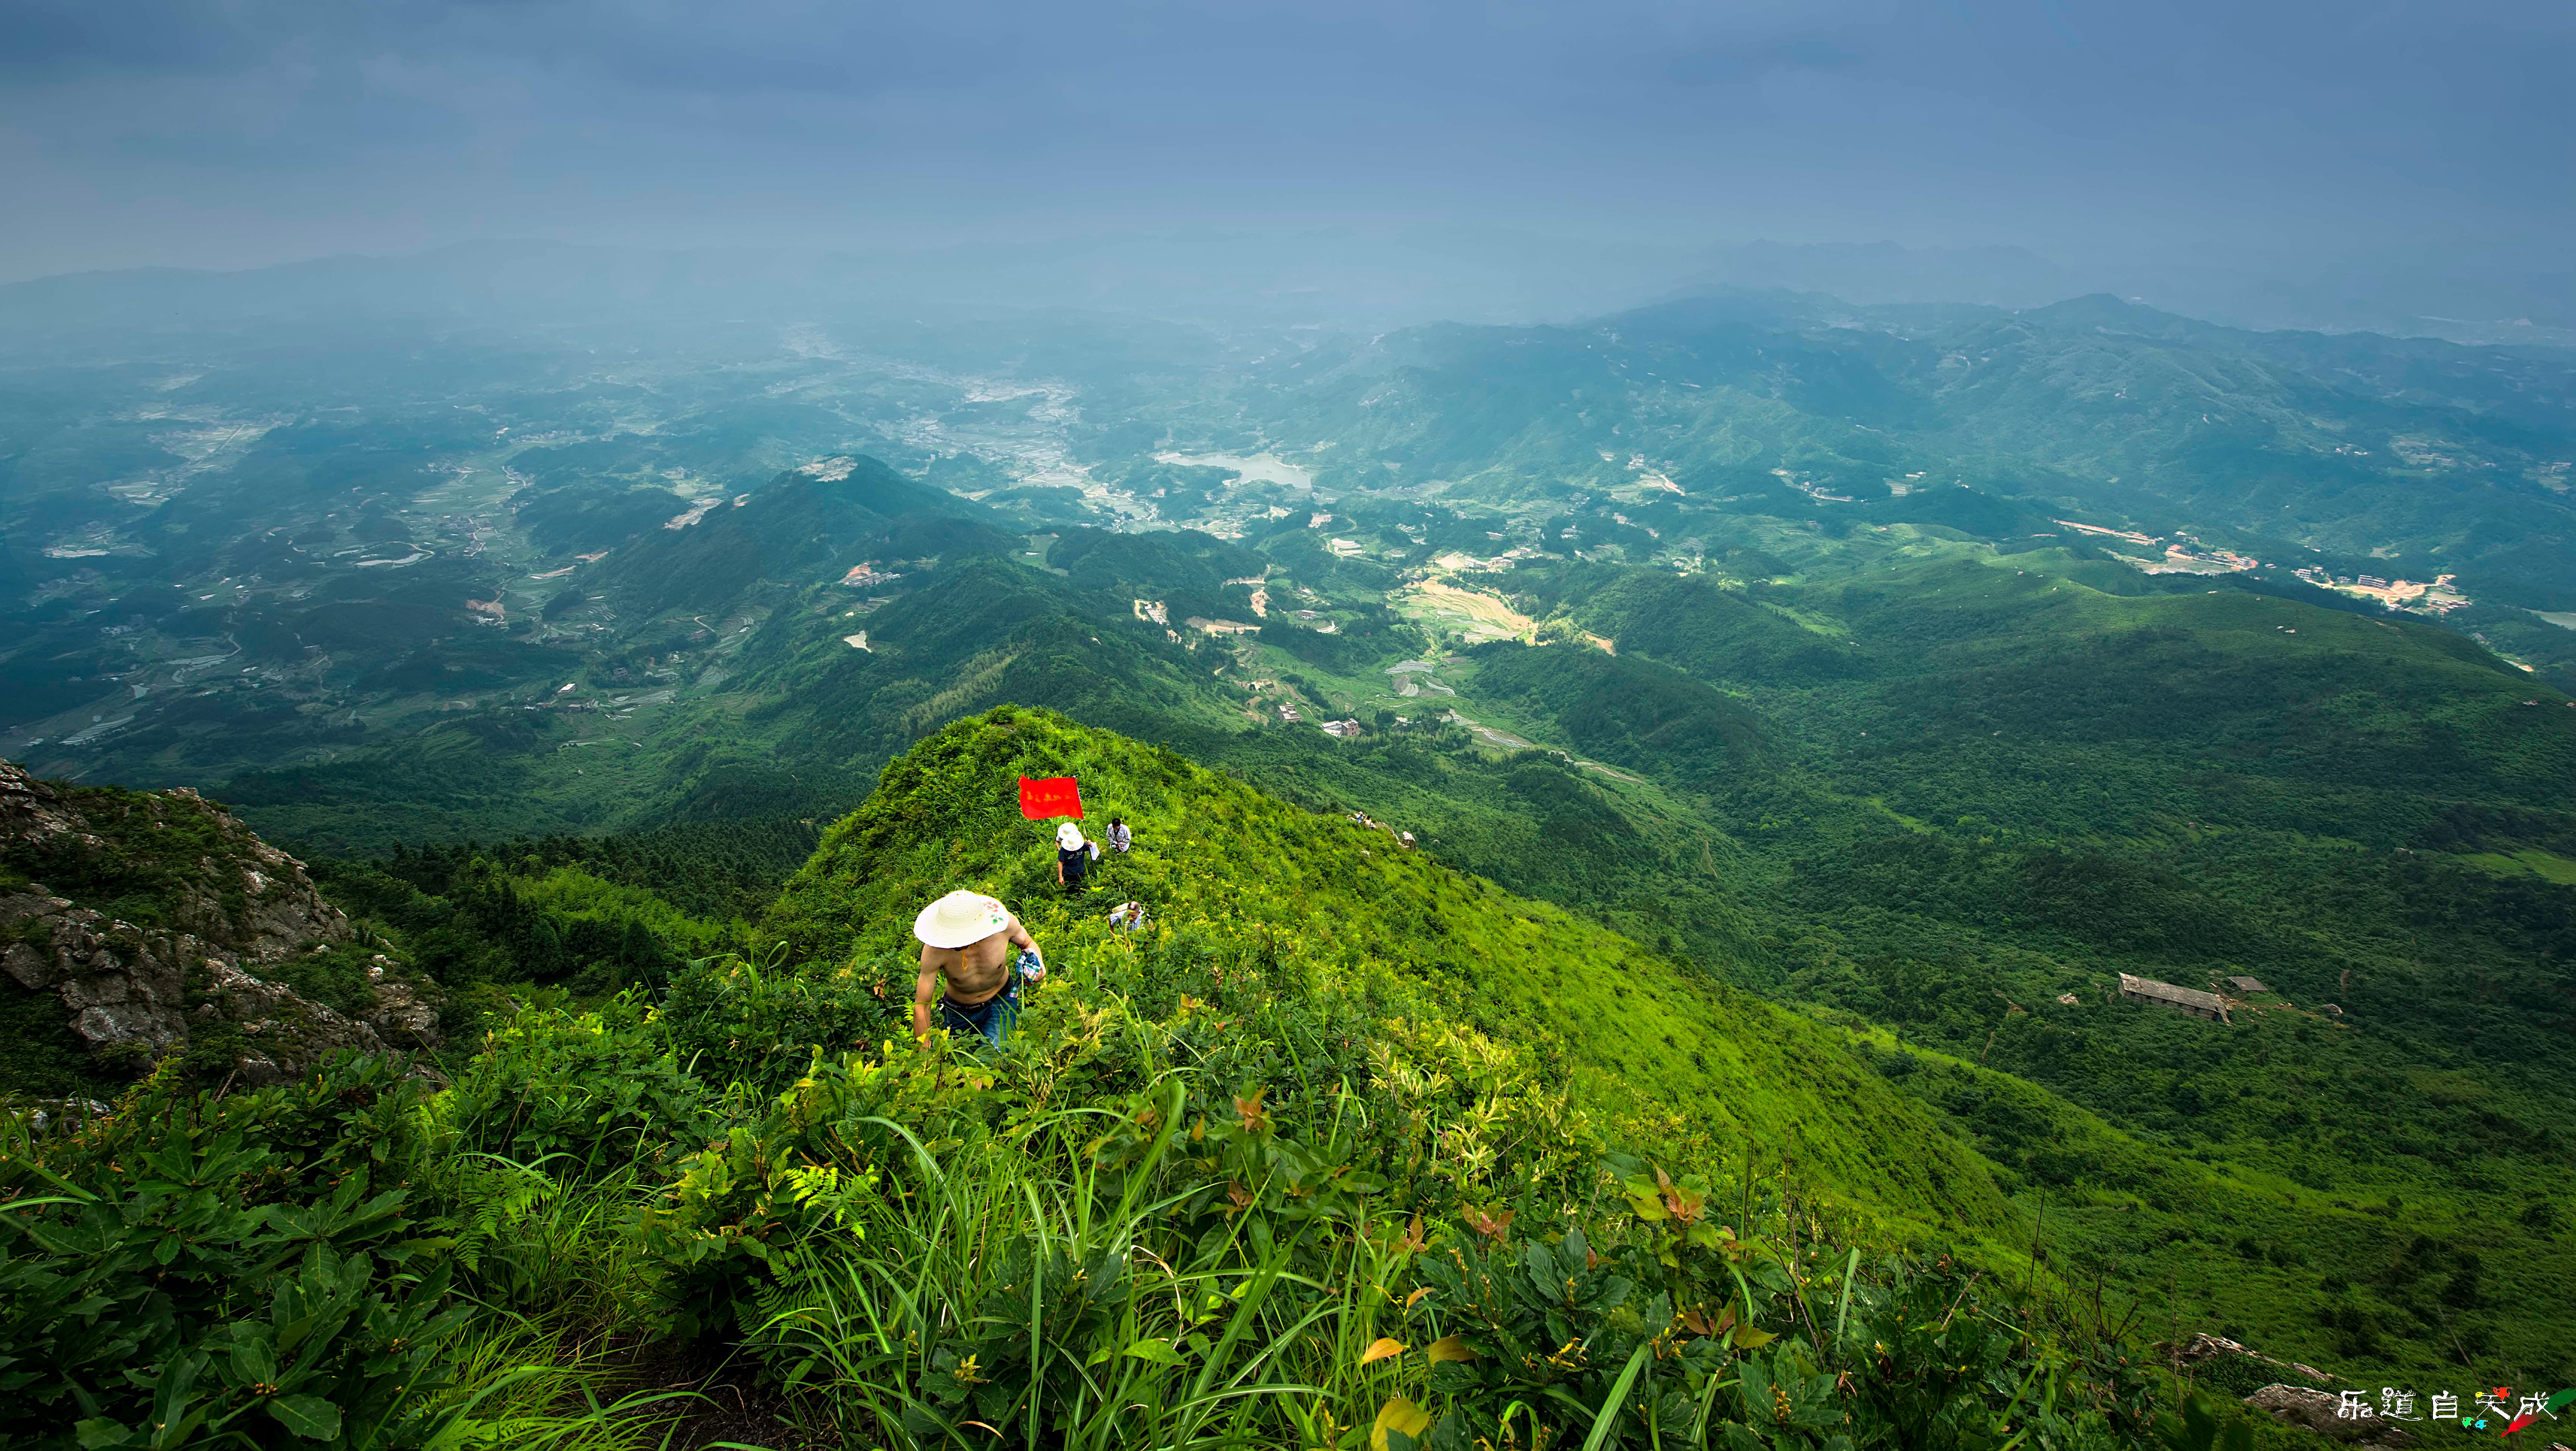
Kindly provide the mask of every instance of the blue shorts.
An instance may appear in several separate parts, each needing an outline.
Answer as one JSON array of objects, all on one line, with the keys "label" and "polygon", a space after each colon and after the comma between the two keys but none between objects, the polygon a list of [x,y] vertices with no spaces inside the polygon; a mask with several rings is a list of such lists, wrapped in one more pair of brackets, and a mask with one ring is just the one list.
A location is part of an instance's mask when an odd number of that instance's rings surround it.
[{"label": "blue shorts", "polygon": [[1021,971],[1015,963],[1002,988],[991,998],[970,1008],[957,1005],[943,995],[938,1005],[938,1021],[952,1034],[977,1033],[998,1048],[1015,1025],[1019,1014]]}]

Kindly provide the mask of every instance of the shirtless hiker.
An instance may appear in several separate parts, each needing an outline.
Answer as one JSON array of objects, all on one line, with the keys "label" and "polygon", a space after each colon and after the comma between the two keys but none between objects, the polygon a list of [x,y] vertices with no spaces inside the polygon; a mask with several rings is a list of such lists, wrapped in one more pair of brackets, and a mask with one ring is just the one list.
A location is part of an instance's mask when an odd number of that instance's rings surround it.
[{"label": "shirtless hiker", "polygon": [[960,889],[938,899],[917,915],[913,933],[923,944],[911,1018],[916,1037],[927,1046],[934,1024],[954,1033],[977,1033],[998,1047],[1017,1020],[1022,976],[1033,984],[1045,976],[1044,958],[1022,923],[996,899]]}]

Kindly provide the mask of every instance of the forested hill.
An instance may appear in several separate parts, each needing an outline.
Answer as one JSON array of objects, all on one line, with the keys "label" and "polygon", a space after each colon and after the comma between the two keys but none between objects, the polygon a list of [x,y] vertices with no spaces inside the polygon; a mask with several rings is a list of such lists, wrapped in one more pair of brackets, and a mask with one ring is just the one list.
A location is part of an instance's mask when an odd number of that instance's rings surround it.
[{"label": "forested hill", "polygon": [[897,560],[1009,552],[1017,541],[973,503],[900,475],[871,457],[828,459],[783,473],[766,486],[706,509],[693,527],[650,529],[574,590],[602,591],[613,601],[630,630],[647,622],[725,612],[760,584],[825,582],[864,562],[895,570]]},{"label": "forested hill", "polygon": [[[2064,549],[2002,550],[1914,525],[1831,534],[1757,521],[1692,571],[1549,558],[1448,577],[1557,643],[1466,642],[1362,560],[1317,559],[1308,525],[1262,543],[1271,611],[1259,635],[1215,638],[1180,624],[1195,594],[1227,619],[1252,616],[1239,546],[1198,535],[1069,533],[1032,551],[917,564],[891,585],[775,582],[759,616],[728,631],[694,689],[629,717],[507,704],[446,722],[381,755],[246,777],[226,790],[257,822],[341,849],[633,822],[826,819],[866,793],[878,767],[948,720],[1015,700],[1130,733],[1318,811],[1362,809],[1414,831],[1437,860],[1611,928],[1695,973],[1823,1016],[1859,1038],[1895,1090],[1950,1120],[2025,1214],[2047,1202],[2056,1252],[2136,1294],[2159,1282],[2207,1327],[2319,1363],[2426,1370],[2447,1342],[2528,1378],[2576,1353],[2560,1326],[2484,1288],[2500,1263],[2537,1285],[2576,1283],[2547,1203],[2569,1167],[2566,1085],[2545,1069],[2565,1031],[2576,836],[2561,805],[2576,770],[2576,715],[2562,694],[2429,619],[2355,613],[2191,577],[2189,593]],[[638,980],[702,949],[686,931],[648,953],[650,912],[585,912],[543,932],[502,903],[561,900],[570,857],[478,879],[458,855],[406,872],[431,906],[381,886],[382,912],[423,926],[480,913],[513,936],[504,958],[586,992]],[[2219,1032],[2115,1000],[2119,972],[2202,988],[2242,974],[2275,990]],[[1365,722],[1336,740],[1280,709]],[[2384,1274],[2305,1248],[2345,1243]],[[1688,1062],[1670,1045],[1636,1063]]]}]

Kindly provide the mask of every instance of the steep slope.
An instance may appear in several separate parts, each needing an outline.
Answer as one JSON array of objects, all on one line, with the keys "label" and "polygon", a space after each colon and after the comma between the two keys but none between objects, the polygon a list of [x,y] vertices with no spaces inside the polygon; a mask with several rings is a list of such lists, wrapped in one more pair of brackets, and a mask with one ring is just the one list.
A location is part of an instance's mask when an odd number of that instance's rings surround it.
[{"label": "steep slope", "polygon": [[0,992],[0,1092],[56,1094],[75,1086],[106,1091],[167,1055],[185,1055],[195,1070],[257,1086],[296,1076],[334,1049],[381,1050],[437,1045],[436,1017],[397,962],[360,941],[347,916],[323,898],[299,862],[258,839],[227,812],[190,791],[135,793],[109,788],[60,788],[0,762],[0,966],[11,980]]},{"label": "steep slope", "polygon": [[[1891,1219],[1969,1236],[2000,1229],[2011,1215],[1973,1155],[1888,1090],[1829,1033],[1556,908],[1516,898],[1398,847],[1389,835],[1292,808],[1175,755],[1038,711],[1005,708],[948,727],[895,762],[868,801],[831,831],[764,921],[761,938],[809,962],[893,963],[899,989],[913,913],[944,891],[967,886],[1003,897],[1045,941],[1074,930],[1119,898],[1142,901],[1161,930],[1250,946],[1396,1013],[1440,1017],[1555,1056],[1584,1101],[1606,1114],[1628,1140],[1680,1154],[1781,1156],[1836,1198]],[[1021,776],[1076,776],[1095,821],[1118,811],[1135,827],[1138,851],[1109,863],[1099,890],[1069,902],[1053,885],[1047,830],[1018,817],[1014,781]]]}]

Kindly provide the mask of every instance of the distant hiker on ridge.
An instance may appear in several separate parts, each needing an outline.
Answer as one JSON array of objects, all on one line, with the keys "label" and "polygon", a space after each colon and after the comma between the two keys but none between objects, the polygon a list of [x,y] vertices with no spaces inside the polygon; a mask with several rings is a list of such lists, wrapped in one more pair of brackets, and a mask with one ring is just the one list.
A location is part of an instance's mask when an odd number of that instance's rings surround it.
[{"label": "distant hiker on ridge", "polygon": [[[998,1048],[1015,1024],[1020,1005],[1019,982],[1024,978],[1033,985],[1043,979],[1046,969],[1038,947],[1021,922],[996,899],[960,889],[937,899],[917,916],[913,932],[923,945],[911,1016],[915,1037],[927,1047],[934,1023],[954,1034],[975,1032]],[[1009,951],[1013,945],[1021,949],[1015,964]]]},{"label": "distant hiker on ridge", "polygon": [[1087,875],[1097,850],[1085,840],[1079,827],[1071,822],[1064,822],[1057,829],[1057,880],[1069,896],[1085,890]]}]

